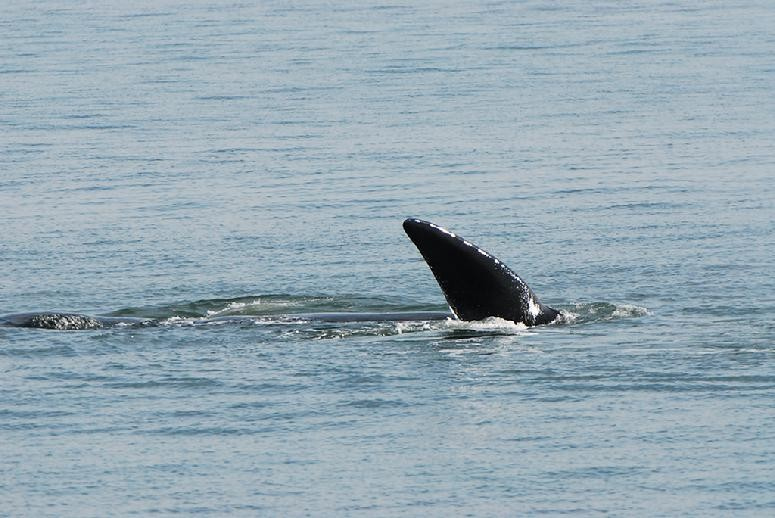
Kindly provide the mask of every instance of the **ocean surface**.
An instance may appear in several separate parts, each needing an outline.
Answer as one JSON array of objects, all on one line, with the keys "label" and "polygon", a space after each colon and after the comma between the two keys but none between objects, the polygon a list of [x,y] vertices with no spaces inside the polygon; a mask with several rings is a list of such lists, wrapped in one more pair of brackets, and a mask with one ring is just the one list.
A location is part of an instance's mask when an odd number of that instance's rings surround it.
[{"label": "ocean surface", "polygon": [[[110,2],[42,0],[0,3],[0,314],[52,310],[153,318],[157,325],[69,331],[0,327],[0,516],[206,515],[283,516],[500,516],[568,514],[630,516],[774,516],[775,501],[775,5],[767,0],[696,3],[678,1],[304,2]],[[400,226],[410,216],[431,220],[483,247],[521,274],[544,303],[563,310],[566,322],[529,329],[501,322],[324,322],[284,319],[296,313],[335,311],[442,311],[448,308],[431,273]],[[206,323],[206,316],[259,315],[254,321]]]}]

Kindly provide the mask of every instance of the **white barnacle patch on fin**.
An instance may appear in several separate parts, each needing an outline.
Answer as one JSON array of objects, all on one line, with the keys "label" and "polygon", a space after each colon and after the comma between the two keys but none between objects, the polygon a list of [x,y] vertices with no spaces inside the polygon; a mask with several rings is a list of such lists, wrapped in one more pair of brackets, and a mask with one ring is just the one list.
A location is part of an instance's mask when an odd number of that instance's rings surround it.
[{"label": "white barnacle patch on fin", "polygon": [[484,250],[470,242],[466,240],[461,238],[462,243],[470,248],[472,248],[485,257],[493,259],[498,263],[497,259],[493,258],[488,252]]},{"label": "white barnacle patch on fin", "polygon": [[528,296],[528,312],[535,318],[539,315],[540,311],[540,308],[532,296]]},{"label": "white barnacle patch on fin", "polygon": [[458,237],[453,233],[433,223],[429,223],[429,226],[453,238],[454,238]]},{"label": "white barnacle patch on fin", "polygon": [[477,248],[477,250],[480,254],[484,256],[484,257],[491,258],[491,255],[487,252],[484,250],[480,248]]}]

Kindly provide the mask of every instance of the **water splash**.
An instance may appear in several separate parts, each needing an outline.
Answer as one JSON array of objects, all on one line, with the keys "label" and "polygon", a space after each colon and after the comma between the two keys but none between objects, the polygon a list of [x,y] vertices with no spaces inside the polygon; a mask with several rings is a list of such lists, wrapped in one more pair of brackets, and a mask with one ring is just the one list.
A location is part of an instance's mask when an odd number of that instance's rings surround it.
[{"label": "water splash", "polygon": [[629,304],[613,304],[605,302],[595,302],[591,303],[579,303],[559,307],[561,313],[556,323],[559,324],[579,324],[641,317],[650,315],[651,313],[647,308]]}]

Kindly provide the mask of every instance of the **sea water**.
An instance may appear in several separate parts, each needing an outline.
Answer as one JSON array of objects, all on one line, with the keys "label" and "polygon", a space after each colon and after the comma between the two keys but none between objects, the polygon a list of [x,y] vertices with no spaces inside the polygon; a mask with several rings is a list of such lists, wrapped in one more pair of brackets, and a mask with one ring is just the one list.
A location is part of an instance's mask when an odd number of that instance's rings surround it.
[{"label": "sea water", "polygon": [[[64,332],[0,327],[0,514],[12,516],[92,516],[144,514],[515,516],[524,514],[770,516],[775,512],[775,284],[773,280],[775,241],[775,9],[770,2],[322,2],[106,2],[44,0],[0,4],[0,313],[54,310],[154,318],[159,325]],[[400,225],[409,216],[429,219],[483,247],[522,275],[545,304],[564,310],[565,323],[529,329],[502,321],[332,323],[276,318],[207,324],[210,315],[281,315],[327,311],[444,311],[444,296]]]}]

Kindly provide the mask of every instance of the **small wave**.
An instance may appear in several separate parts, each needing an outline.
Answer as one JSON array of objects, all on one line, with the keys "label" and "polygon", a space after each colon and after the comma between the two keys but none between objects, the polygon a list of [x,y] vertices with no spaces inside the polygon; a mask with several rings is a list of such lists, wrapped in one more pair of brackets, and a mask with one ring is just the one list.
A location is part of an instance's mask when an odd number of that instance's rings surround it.
[{"label": "small wave", "polygon": [[212,301],[217,304],[227,303],[222,307],[218,307],[206,310],[206,316],[211,317],[217,316],[246,315],[269,315],[287,313],[289,309],[303,309],[307,307],[331,300],[329,297],[294,297],[272,296],[245,297],[228,302],[222,300]]},{"label": "small wave", "polygon": [[189,327],[202,323],[205,321],[204,317],[194,318],[177,316],[173,316],[168,318],[158,321],[159,326]]},{"label": "small wave", "polygon": [[112,312],[109,316],[124,317],[137,317],[161,320],[177,317],[188,317],[251,316],[281,316],[296,313],[345,312],[349,311],[370,312],[435,311],[446,309],[444,305],[432,305],[412,303],[401,299],[347,295],[336,296],[316,295],[261,294],[244,296],[233,298],[218,298],[176,302],[169,304],[129,307]]},{"label": "small wave", "polygon": [[523,323],[516,323],[512,321],[497,317],[490,317],[480,321],[462,321],[449,319],[445,321],[447,328],[454,330],[472,331],[490,334],[524,334],[529,328]]},{"label": "small wave", "polygon": [[174,318],[193,317],[191,318],[236,314],[236,315],[248,313],[257,314],[269,314],[287,311],[287,308],[295,306],[304,307],[304,297],[297,297],[278,295],[265,295],[261,296],[246,296],[234,298],[226,298],[203,299],[192,301],[183,301],[167,304],[124,308],[109,314],[112,316],[123,317],[127,316],[149,318],[159,320]]},{"label": "small wave", "polygon": [[62,345],[54,345],[38,346],[34,345],[23,347],[6,347],[0,348],[0,357],[18,357],[23,358],[46,357],[56,357],[60,356],[65,357],[72,357],[77,356],[76,350],[70,346]]},{"label": "small wave", "polygon": [[578,321],[579,315],[580,314],[569,311],[561,309],[559,314],[553,323],[554,324],[572,324]]},{"label": "small wave", "polygon": [[649,310],[646,308],[628,304],[621,305],[617,305],[616,308],[612,314],[612,317],[617,318],[624,318],[646,316],[650,314]]},{"label": "small wave", "polygon": [[647,316],[651,314],[647,308],[629,304],[614,304],[603,302],[596,302],[592,303],[578,303],[560,308],[560,315],[556,323],[563,324],[573,324],[615,320]]},{"label": "small wave", "polygon": [[366,409],[370,410],[384,408],[401,408],[411,406],[404,401],[396,400],[389,400],[378,398],[373,399],[358,399],[341,404],[344,406]]},{"label": "small wave", "polygon": [[166,377],[158,379],[138,381],[123,381],[106,383],[105,387],[112,389],[151,389],[175,387],[192,388],[208,388],[222,385],[220,381],[214,379],[203,377],[184,377]]},{"label": "small wave", "polygon": [[380,322],[378,323],[362,323],[355,325],[340,326],[323,328],[303,329],[297,330],[296,335],[306,336],[312,339],[317,340],[343,339],[357,337],[380,337],[401,335],[407,333],[427,331],[434,329],[429,322]]}]

